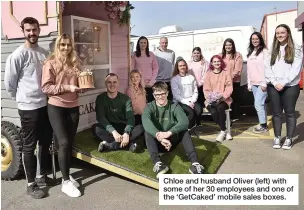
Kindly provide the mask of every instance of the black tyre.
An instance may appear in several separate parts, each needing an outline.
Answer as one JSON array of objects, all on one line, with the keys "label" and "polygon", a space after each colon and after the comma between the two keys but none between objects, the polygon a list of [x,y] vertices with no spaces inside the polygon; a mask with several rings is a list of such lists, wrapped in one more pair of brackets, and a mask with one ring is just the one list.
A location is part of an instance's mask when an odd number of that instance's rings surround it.
[{"label": "black tyre", "polygon": [[2,121],[1,126],[1,164],[2,162],[1,169],[1,179],[8,180],[16,179],[18,177],[24,173],[22,162],[22,139],[20,133],[20,129],[18,128],[12,123],[6,121]]}]

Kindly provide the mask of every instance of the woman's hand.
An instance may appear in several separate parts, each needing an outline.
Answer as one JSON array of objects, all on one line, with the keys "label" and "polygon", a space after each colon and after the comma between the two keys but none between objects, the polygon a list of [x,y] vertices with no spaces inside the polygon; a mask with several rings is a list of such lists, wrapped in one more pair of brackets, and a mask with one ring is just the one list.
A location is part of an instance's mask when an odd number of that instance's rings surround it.
[{"label": "woman's hand", "polygon": [[71,92],[79,92],[81,89],[82,91],[82,89],[74,85],[70,85],[70,88]]}]

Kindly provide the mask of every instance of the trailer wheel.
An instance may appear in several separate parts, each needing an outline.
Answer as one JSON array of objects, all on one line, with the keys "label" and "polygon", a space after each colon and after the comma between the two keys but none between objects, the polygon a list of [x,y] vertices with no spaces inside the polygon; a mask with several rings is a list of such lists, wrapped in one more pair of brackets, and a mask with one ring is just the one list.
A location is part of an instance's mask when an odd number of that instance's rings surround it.
[{"label": "trailer wheel", "polygon": [[12,123],[5,121],[3,121],[1,125],[1,179],[7,180],[11,180],[16,178],[22,174],[24,170],[23,171],[22,158],[22,139],[20,133],[20,129],[19,129]]}]

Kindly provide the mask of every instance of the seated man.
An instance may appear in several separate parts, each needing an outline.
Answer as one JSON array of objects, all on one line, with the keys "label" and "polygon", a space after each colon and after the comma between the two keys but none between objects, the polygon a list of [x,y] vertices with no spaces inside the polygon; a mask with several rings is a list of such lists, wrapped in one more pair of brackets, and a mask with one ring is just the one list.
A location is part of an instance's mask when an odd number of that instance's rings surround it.
[{"label": "seated man", "polygon": [[146,145],[154,165],[153,171],[158,175],[155,176],[159,179],[159,175],[166,173],[169,169],[160,159],[159,152],[169,151],[177,146],[181,141],[182,143],[187,155],[192,163],[190,167],[189,172],[193,174],[203,174],[204,167],[198,163],[198,158],[190,135],[187,129],[189,122],[187,117],[182,108],[178,104],[168,100],[168,87],[166,83],[162,82],[156,82],[152,88],[155,100],[151,102],[146,106],[142,115],[142,120],[145,132],[145,137]]},{"label": "seated man", "polygon": [[132,152],[136,152],[138,146],[135,141],[144,133],[143,125],[137,125],[134,129],[135,120],[132,106],[130,98],[126,95],[122,93],[118,92],[119,80],[118,82],[118,77],[115,73],[111,73],[106,76],[105,81],[107,92],[102,93],[96,97],[96,102],[95,107],[97,123],[92,127],[93,135],[98,138],[101,142],[98,147],[98,151],[101,152],[104,150],[117,150],[123,148],[128,148]]}]

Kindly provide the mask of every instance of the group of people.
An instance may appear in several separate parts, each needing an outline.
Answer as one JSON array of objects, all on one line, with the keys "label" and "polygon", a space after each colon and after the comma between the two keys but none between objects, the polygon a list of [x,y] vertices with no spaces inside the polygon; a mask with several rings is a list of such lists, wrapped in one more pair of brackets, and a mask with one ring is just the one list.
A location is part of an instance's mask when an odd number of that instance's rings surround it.
[{"label": "group of people", "polygon": [[[205,60],[199,47],[193,48],[192,61],[186,62],[183,58],[175,59],[174,51],[167,49],[168,40],[165,36],[160,39],[160,45],[154,53],[149,51],[147,37],[140,37],[132,61],[129,85],[126,94],[119,92],[119,77],[114,73],[110,73],[104,78],[107,91],[97,96],[95,109],[97,124],[92,126],[93,135],[100,141],[97,151],[125,149],[131,152],[138,152],[139,142],[143,138],[154,165],[153,170],[158,178],[160,174],[167,173],[170,168],[161,161],[160,153],[171,151],[181,142],[191,163],[189,172],[195,174],[203,174],[204,168],[199,162],[189,131],[199,123],[203,105],[209,110],[214,120],[222,130],[216,140],[232,139],[225,126],[226,116],[224,111],[230,107],[236,115],[239,110],[237,91],[240,86],[240,75],[243,63],[241,54],[237,52],[232,38],[225,40],[222,53],[211,58],[210,63]],[[68,34],[61,34],[56,40],[53,52],[49,56],[47,51],[38,45],[38,41],[40,30],[39,23],[35,18],[27,17],[20,24],[26,39],[25,43],[19,47],[7,58],[4,81],[7,92],[17,101],[21,124],[21,134],[23,141],[22,154],[24,168],[28,184],[27,193],[37,199],[45,197],[45,192],[39,187],[58,184],[46,175],[47,155],[54,134],[58,142],[58,157],[59,167],[62,174],[62,192],[71,197],[80,197],[79,184],[70,174],[70,162],[73,142],[75,138],[79,120],[79,98],[78,93],[87,91],[78,87],[77,77],[81,71],[81,63],[74,49],[74,42]],[[267,131],[265,103],[267,91],[273,106],[273,120],[275,135],[274,148],[290,149],[296,124],[295,106],[299,93],[299,81],[303,55],[300,47],[294,44],[289,27],[285,25],[279,25],[276,29],[272,50],[267,52],[262,36],[257,31],[251,35],[248,51],[248,89],[253,91],[260,125],[254,129],[257,133]],[[287,126],[287,138],[281,143],[281,117],[284,108]],[[37,162],[34,153],[38,141]]]}]

